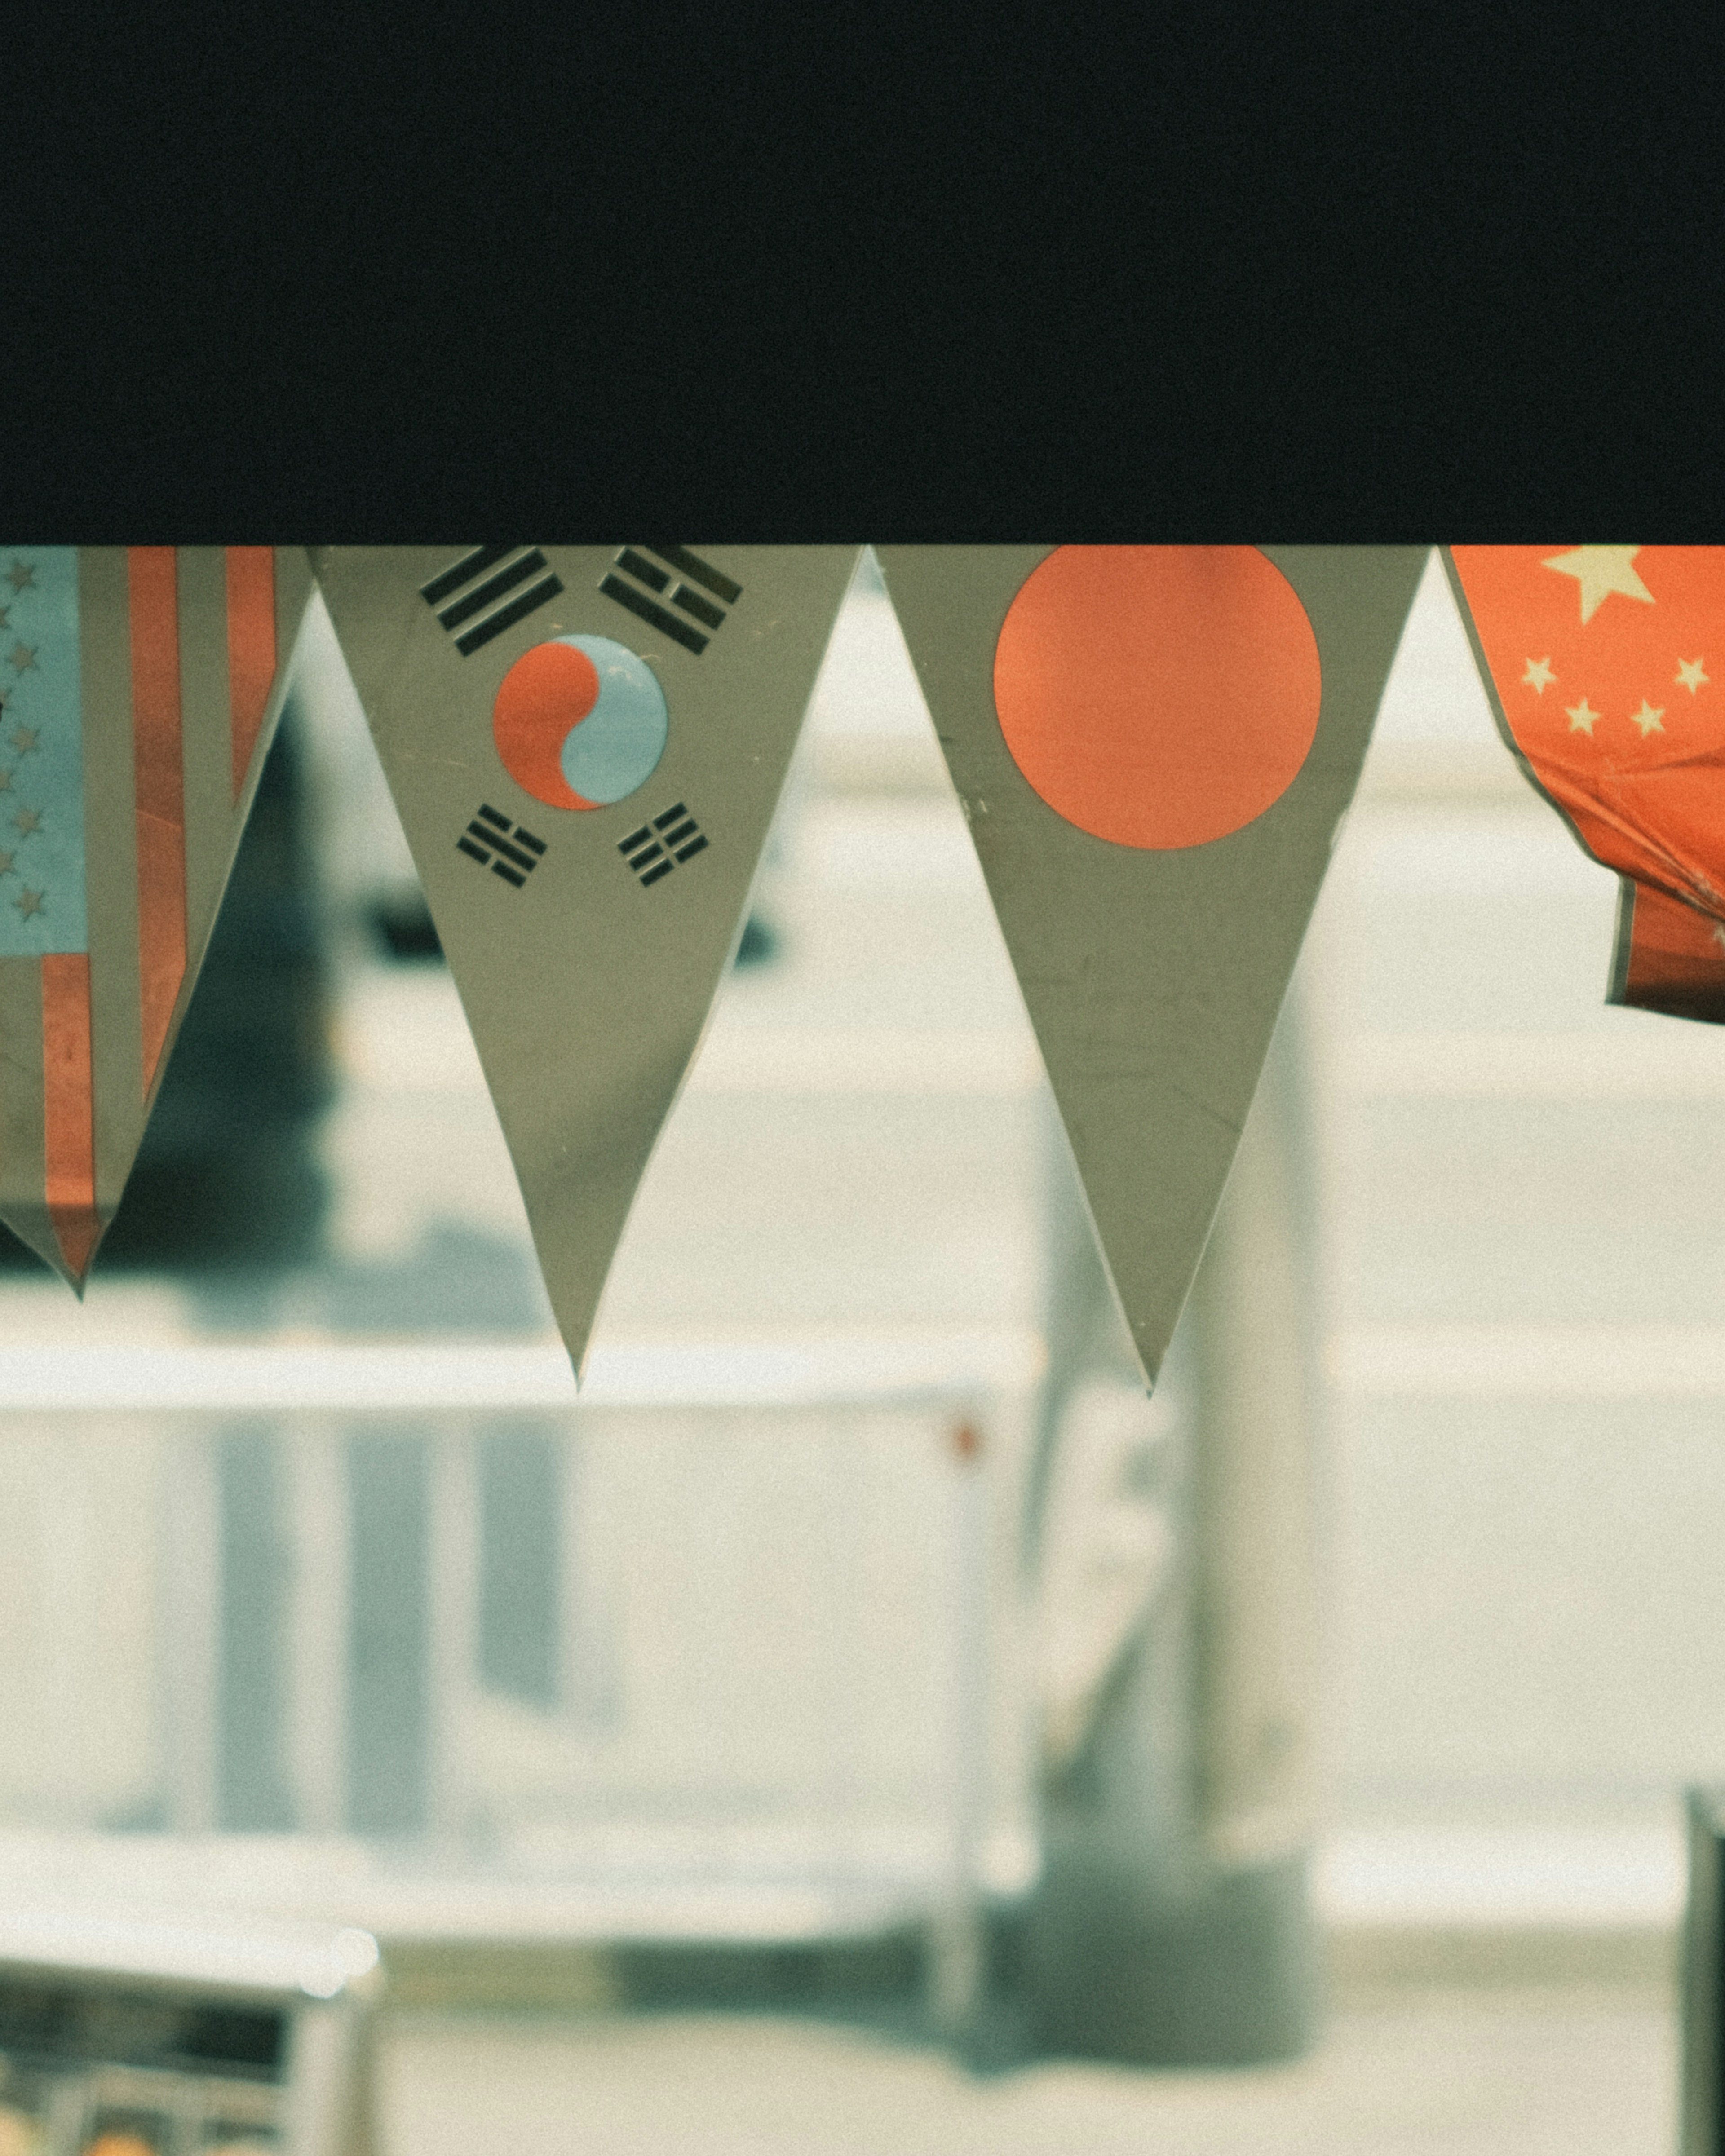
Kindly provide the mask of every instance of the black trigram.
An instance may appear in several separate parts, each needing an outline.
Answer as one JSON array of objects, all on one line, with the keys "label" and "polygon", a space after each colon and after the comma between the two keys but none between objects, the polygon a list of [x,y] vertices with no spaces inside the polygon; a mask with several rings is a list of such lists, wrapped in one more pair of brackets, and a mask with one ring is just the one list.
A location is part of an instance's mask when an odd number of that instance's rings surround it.
[{"label": "black trigram", "polygon": [[660,563],[678,572],[680,578],[668,593],[671,606],[715,633],[727,618],[724,608],[735,604],[743,588],[685,548],[662,545],[641,551],[629,546],[621,549],[599,587],[600,591],[698,656],[711,639],[650,594],[666,594],[674,580]]},{"label": "black trigram", "polygon": [[679,802],[630,834],[619,846],[644,888],[670,874],[675,865],[685,862],[706,848],[708,842],[683,803]]},{"label": "black trigram", "polygon": [[521,887],[546,851],[546,843],[487,804],[483,804],[456,843],[457,849],[516,887]]},{"label": "black trigram", "polygon": [[562,592],[564,588],[539,549],[509,547],[485,547],[471,551],[420,588],[423,596],[464,657],[470,654]]}]

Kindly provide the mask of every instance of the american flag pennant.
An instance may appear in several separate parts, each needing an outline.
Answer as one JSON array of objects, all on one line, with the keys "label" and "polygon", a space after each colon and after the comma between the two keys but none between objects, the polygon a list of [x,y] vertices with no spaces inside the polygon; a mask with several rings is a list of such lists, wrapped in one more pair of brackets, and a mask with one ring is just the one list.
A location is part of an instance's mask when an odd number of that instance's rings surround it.
[{"label": "american flag pennant", "polygon": [[1594,546],[1447,547],[1445,560],[1499,726],[1532,783],[1563,814],[1585,851],[1624,879],[1609,1002],[1725,1024],[1725,547]]},{"label": "american flag pennant", "polygon": [[193,988],[281,705],[290,654],[311,587],[303,551],[267,547],[80,547],[0,546],[0,1219],[81,1293],[97,1246],[118,1204]]},{"label": "american flag pennant", "polygon": [[643,1172],[695,1054],[742,927],[752,886],[812,690],[860,549],[847,547],[763,547],[639,544],[603,548],[514,546],[316,549],[315,570],[373,737],[510,1148],[552,1304],[578,1374],[583,1367],[603,1285]]},{"label": "american flag pennant", "polygon": [[1203,1252],[1287,985],[1429,550],[1424,547],[888,547],[878,557],[976,846],[1062,1116],[1096,1233],[1147,1380],[1153,1383]]}]

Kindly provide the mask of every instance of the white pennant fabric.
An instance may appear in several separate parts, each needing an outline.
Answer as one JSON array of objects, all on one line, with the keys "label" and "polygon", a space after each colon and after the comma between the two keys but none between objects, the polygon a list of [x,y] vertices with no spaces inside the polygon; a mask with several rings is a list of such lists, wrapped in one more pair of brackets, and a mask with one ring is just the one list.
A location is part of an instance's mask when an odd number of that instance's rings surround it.
[{"label": "white pennant fabric", "polygon": [[877,550],[886,583],[975,842],[1063,1117],[1096,1228],[1147,1377],[1153,1383],[1197,1267],[1339,824],[1353,792],[1427,547],[888,547]]},{"label": "white pennant fabric", "polygon": [[513,1157],[551,1301],[578,1373],[583,1367],[603,1284],[641,1176],[697,1047],[738,937],[763,845],[857,547],[331,547],[315,551],[316,572],[371,727]]}]

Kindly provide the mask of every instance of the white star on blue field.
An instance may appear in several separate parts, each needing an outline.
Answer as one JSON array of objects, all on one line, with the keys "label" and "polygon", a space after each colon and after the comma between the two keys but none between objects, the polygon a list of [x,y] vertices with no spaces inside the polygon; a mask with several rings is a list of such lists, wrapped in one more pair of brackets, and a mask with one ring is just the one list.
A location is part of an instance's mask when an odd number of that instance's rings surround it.
[{"label": "white star on blue field", "polygon": [[6,637],[0,639],[0,689],[5,699],[0,729],[0,957],[82,952],[87,947],[83,816],[83,775],[77,553],[74,547],[0,548],[0,573],[10,588]]}]

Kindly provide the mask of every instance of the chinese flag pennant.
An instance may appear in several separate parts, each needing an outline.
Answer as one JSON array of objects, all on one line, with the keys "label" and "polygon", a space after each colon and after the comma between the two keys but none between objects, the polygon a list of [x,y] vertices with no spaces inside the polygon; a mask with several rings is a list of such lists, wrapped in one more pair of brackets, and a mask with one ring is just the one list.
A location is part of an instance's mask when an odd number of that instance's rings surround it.
[{"label": "chinese flag pennant", "polygon": [[368,720],[510,1147],[552,1306],[578,1373],[583,1369],[602,1289],[642,1173],[694,1055],[739,936],[760,857],[857,547],[331,547],[314,552],[315,571]]},{"label": "chinese flag pennant", "polygon": [[1147,1376],[1153,1383],[1194,1274],[1426,556],[1426,547],[900,547],[878,550],[890,591],[976,844],[1111,1274]]},{"label": "chinese flag pennant", "polygon": [[100,1240],[116,1212],[194,983],[285,695],[288,662],[311,588],[303,551],[267,547],[88,547],[0,546],[0,1219],[80,1291]]},{"label": "chinese flag pennant", "polygon": [[1725,675],[1725,547],[1456,547],[1445,549],[1446,564],[1500,726],[1532,783],[1563,814],[1587,852],[1625,880],[1609,1000],[1670,1014],[1725,1023],[1725,710],[1715,675]]}]

